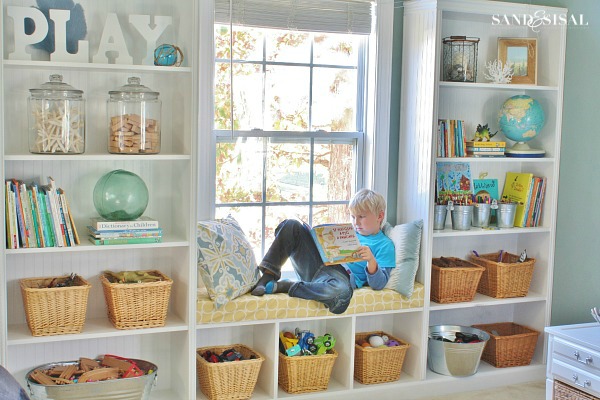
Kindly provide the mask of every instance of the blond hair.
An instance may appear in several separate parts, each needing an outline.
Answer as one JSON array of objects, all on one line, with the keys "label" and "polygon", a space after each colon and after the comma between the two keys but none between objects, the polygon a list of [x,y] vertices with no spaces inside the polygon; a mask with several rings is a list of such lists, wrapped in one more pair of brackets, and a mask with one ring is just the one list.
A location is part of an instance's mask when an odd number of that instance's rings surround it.
[{"label": "blond hair", "polygon": [[350,211],[354,213],[358,213],[362,212],[369,211],[377,215],[381,212],[383,212],[385,216],[386,206],[386,202],[384,198],[381,194],[375,192],[369,189],[362,189],[355,193],[355,194],[350,201],[348,207]]}]

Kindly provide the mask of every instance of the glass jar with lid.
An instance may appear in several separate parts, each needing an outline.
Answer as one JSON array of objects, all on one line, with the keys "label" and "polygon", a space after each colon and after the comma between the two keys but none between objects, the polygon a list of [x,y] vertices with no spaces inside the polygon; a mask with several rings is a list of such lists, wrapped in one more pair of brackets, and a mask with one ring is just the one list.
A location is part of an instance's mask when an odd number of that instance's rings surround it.
[{"label": "glass jar with lid", "polygon": [[108,152],[118,154],[157,154],[160,150],[160,130],[161,102],[158,97],[159,93],[141,84],[140,77],[130,77],[127,84],[113,91],[109,91],[110,97],[108,101],[109,131]]},{"label": "glass jar with lid", "polygon": [[51,74],[48,81],[37,88],[31,88],[28,100],[29,126],[29,151],[33,153],[49,154],[79,154],[84,152],[85,142],[85,101],[83,97],[83,92],[62,81],[63,77],[59,74]]}]

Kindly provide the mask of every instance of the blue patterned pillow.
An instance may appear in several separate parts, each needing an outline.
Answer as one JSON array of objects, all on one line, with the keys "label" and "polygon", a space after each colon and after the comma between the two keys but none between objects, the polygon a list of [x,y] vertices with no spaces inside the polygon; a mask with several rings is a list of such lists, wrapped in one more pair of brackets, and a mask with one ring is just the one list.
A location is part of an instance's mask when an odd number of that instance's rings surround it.
[{"label": "blue patterned pillow", "polygon": [[404,224],[398,225],[394,227],[386,223],[383,229],[385,235],[394,241],[396,257],[396,266],[391,272],[386,288],[394,290],[406,297],[410,298],[413,292],[415,279],[419,264],[420,247],[423,224],[422,219]]},{"label": "blue patterned pillow", "polygon": [[210,297],[217,308],[250,291],[257,281],[259,276],[256,262],[252,248],[239,225],[232,217],[219,220],[201,221],[197,223],[197,255],[198,279],[202,279]]}]

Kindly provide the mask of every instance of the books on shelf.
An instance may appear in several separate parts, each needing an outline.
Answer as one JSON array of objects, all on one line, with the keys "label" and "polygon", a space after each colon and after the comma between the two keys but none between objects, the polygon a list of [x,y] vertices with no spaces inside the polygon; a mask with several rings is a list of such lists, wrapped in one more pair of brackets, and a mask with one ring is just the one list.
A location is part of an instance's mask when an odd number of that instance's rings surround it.
[{"label": "books on shelf", "polygon": [[437,204],[446,204],[451,200],[457,204],[466,204],[472,201],[473,190],[470,166],[469,162],[436,162],[436,198]]},{"label": "books on shelf", "polygon": [[159,228],[159,222],[151,217],[143,216],[134,220],[128,221],[113,221],[98,217],[96,218],[91,218],[91,225],[93,229],[100,230],[111,230],[115,231],[124,230],[149,229],[155,229]]},{"label": "books on shelf", "polygon": [[5,206],[6,245],[8,249],[27,248],[62,247],[80,244],[79,238],[72,214],[70,209],[65,191],[57,187],[52,177],[48,177],[48,185],[41,185],[35,182],[28,184],[16,179],[6,179],[5,184]]},{"label": "books on shelf", "polygon": [[97,239],[89,235],[88,240],[95,245],[116,245],[135,244],[139,244],[158,243],[162,242],[162,236],[152,237],[131,237],[109,238],[105,238]]},{"label": "books on shelf", "polygon": [[466,144],[466,152],[469,157],[505,157],[506,142],[496,141],[468,141]]},{"label": "books on shelf", "polygon": [[514,226],[519,227],[535,227],[539,225],[544,198],[547,180],[545,177],[538,177],[530,173],[507,172],[504,186],[502,194],[502,199],[517,203]]},{"label": "books on shelf", "polygon": [[360,257],[355,256],[356,251],[360,245],[358,238],[352,224],[348,223],[340,224],[326,224],[315,226],[310,230],[311,234],[325,265],[331,265],[343,263],[361,261]]},{"label": "books on shelf", "polygon": [[437,147],[437,157],[467,157],[466,148],[466,143],[467,143],[464,125],[464,120],[439,119],[438,122]]},{"label": "books on shelf", "polygon": [[92,218],[90,222],[92,224],[87,226],[88,234],[88,240],[95,245],[108,245],[137,244],[158,243],[162,242],[162,228],[159,227],[158,221],[150,217],[143,216],[135,220],[127,221],[112,221],[101,218]]}]

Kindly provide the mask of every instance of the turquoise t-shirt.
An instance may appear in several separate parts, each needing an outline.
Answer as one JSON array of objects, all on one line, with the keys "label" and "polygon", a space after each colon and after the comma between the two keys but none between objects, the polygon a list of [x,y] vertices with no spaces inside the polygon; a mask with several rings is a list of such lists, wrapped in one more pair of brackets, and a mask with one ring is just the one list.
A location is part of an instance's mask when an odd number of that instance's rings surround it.
[{"label": "turquoise t-shirt", "polygon": [[[377,262],[379,268],[391,268],[395,267],[395,249],[392,240],[381,231],[376,234],[367,236],[361,235],[357,233],[358,238],[361,245],[369,247]],[[363,286],[367,281],[367,274],[366,270],[367,266],[367,261],[358,261],[360,262],[347,263],[346,265],[351,271],[355,277],[356,285],[359,288]]]}]

